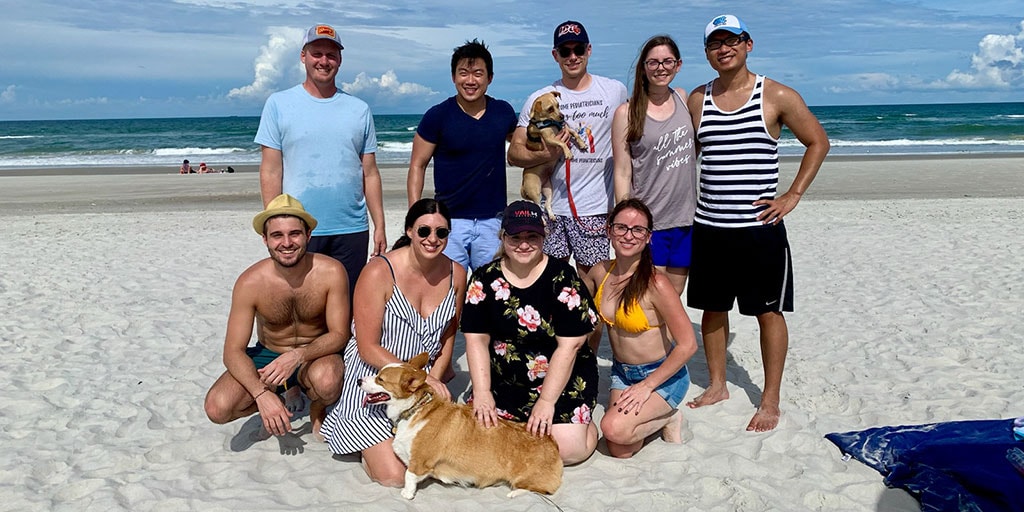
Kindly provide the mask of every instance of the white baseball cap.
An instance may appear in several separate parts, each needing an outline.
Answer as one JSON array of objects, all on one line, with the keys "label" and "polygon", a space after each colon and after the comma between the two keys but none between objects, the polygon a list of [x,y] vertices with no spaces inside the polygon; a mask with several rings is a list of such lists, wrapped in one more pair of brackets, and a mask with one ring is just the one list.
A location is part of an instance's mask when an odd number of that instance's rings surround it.
[{"label": "white baseball cap", "polygon": [[725,14],[714,17],[706,26],[705,31],[704,42],[706,43],[709,36],[714,32],[720,30],[724,30],[734,34],[739,35],[745,32],[749,33],[746,24],[735,15]]}]

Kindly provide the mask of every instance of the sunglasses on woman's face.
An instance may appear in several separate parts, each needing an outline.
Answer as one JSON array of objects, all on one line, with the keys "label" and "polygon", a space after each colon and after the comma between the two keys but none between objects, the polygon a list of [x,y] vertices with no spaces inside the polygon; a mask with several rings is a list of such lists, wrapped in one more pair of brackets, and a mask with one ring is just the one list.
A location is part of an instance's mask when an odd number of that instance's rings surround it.
[{"label": "sunglasses on woman's face", "polygon": [[[446,239],[450,233],[450,229],[445,227],[438,227],[433,230],[436,235],[438,239]],[[432,230],[429,226],[421,226],[417,228],[416,233],[420,238],[428,238]]]},{"label": "sunglasses on woman's face", "polygon": [[587,45],[583,44],[578,44],[571,48],[567,46],[559,46],[557,51],[561,58],[567,58],[573,53],[577,56],[585,56],[587,49]]}]

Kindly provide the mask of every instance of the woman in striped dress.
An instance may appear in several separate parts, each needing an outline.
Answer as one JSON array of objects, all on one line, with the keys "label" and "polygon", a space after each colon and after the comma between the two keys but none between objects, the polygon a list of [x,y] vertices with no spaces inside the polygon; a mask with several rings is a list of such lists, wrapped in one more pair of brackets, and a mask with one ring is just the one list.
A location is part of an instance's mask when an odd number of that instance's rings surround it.
[{"label": "woman in striped dress", "polygon": [[364,393],[357,385],[358,379],[376,373],[386,364],[406,361],[424,351],[430,354],[428,382],[439,397],[452,398],[443,380],[451,370],[452,348],[466,289],[466,273],[461,265],[456,265],[443,254],[450,231],[450,216],[443,204],[433,199],[421,199],[412,205],[405,219],[405,232],[390,252],[368,262],[357,283],[353,298],[356,342],[347,344],[344,356],[346,372],[341,397],[327,417],[321,430],[332,452],[339,454],[361,452],[363,466],[370,478],[384,485],[400,487],[404,484],[405,467],[393,452],[392,425],[382,404],[363,406]]}]

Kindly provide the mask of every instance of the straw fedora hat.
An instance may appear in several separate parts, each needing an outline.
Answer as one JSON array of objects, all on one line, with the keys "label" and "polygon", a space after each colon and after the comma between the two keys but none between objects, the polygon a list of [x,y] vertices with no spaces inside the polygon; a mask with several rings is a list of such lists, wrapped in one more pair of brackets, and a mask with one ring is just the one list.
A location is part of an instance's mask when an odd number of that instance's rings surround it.
[{"label": "straw fedora hat", "polygon": [[293,197],[287,194],[281,194],[276,197],[268,204],[266,209],[256,215],[253,219],[253,228],[258,234],[263,235],[266,221],[270,218],[275,216],[286,215],[297,217],[304,220],[311,232],[317,226],[317,222],[315,218],[306,211],[300,201]]}]

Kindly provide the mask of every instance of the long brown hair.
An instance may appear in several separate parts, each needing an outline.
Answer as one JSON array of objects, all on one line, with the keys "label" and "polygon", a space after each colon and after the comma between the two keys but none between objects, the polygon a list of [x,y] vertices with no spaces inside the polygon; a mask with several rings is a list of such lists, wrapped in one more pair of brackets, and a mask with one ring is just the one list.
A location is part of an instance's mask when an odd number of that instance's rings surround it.
[{"label": "long brown hair", "polygon": [[677,45],[673,39],[666,35],[656,35],[647,40],[642,48],[635,64],[633,89],[629,102],[629,115],[626,136],[627,143],[639,140],[643,134],[643,131],[649,99],[649,83],[645,70],[645,63],[648,53],[655,47],[664,45],[668,47],[676,59],[680,61],[680,52]]},{"label": "long brown hair", "polygon": [[[654,277],[655,269],[651,252],[650,243],[647,243],[641,253],[639,263],[636,270],[630,277],[619,298],[619,305],[627,315],[632,305],[639,304],[640,299],[646,295],[649,286]],[[642,200],[635,198],[628,198],[618,202],[608,217],[609,226],[620,212],[629,209],[634,209],[643,214],[647,220],[647,226],[648,230],[653,230],[653,216],[646,204]]]}]

